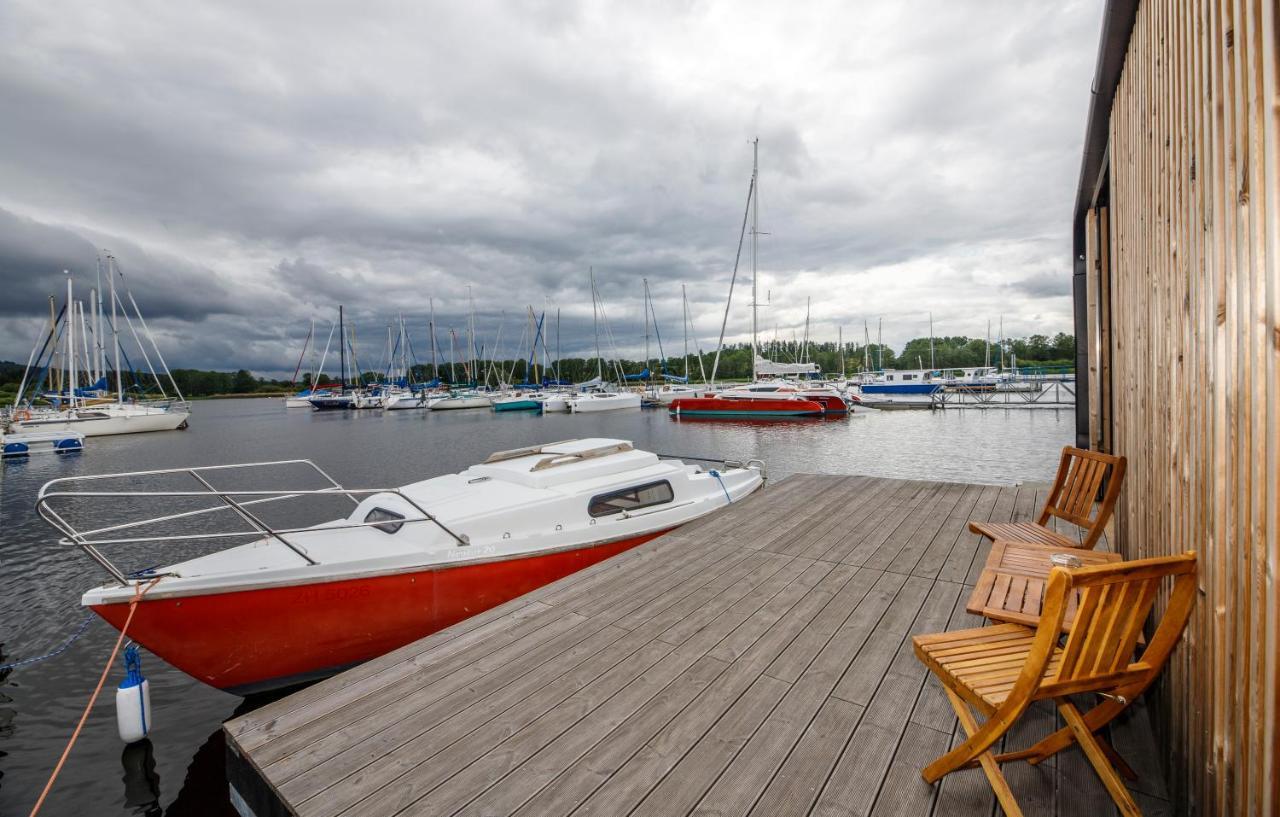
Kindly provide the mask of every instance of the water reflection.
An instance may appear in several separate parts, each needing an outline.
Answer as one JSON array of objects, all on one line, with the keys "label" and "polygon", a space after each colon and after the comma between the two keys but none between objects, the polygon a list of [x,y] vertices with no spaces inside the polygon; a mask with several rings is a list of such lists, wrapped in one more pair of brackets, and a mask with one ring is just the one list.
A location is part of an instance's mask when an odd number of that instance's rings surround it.
[{"label": "water reflection", "polygon": [[130,813],[147,817],[161,817],[162,813],[160,805],[160,778],[156,771],[153,745],[149,739],[145,738],[140,741],[126,745],[121,756],[121,761],[125,794],[124,799],[124,806]]}]

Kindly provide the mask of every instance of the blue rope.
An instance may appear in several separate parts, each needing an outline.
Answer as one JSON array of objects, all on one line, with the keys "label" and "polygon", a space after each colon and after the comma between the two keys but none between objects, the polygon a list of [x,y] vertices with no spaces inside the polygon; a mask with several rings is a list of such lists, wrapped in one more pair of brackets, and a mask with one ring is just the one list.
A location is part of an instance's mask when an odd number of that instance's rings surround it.
[{"label": "blue rope", "polygon": [[92,614],[86,614],[85,618],[71,637],[56,649],[46,654],[6,664],[0,665],[0,671],[6,671],[18,667],[38,662],[58,656],[65,651],[84,634],[92,620]]},{"label": "blue rope", "polygon": [[709,474],[716,478],[725,494],[727,502],[731,505],[732,499],[727,489],[719,472],[713,469],[709,471]]}]

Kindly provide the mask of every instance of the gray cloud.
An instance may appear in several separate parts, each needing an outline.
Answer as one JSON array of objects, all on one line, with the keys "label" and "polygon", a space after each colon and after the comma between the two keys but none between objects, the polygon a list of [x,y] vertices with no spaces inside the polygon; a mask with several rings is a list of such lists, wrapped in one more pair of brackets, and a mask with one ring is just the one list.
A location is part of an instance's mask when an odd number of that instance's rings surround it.
[{"label": "gray cloud", "polygon": [[[422,336],[430,298],[442,327],[465,325],[471,297],[487,338],[507,312],[504,342],[513,343],[525,304],[561,306],[566,354],[592,346],[587,268],[595,266],[619,345],[634,351],[642,341],[641,278],[650,279],[666,338],[680,336],[679,284],[686,282],[702,345],[713,343],[727,289],[750,169],[750,137],[761,143],[761,284],[774,295],[764,325],[800,326],[806,296],[814,297],[813,333],[824,340],[884,315],[887,341],[898,343],[925,330],[929,311],[949,334],[978,333],[1003,312],[1007,331],[1069,327],[1069,210],[1100,13],[1088,2],[997,7],[981,2],[742,7],[738,4],[473,4],[418,7],[371,1],[355,12],[290,4],[226,3],[200,9],[160,3],[126,9],[19,1],[0,6],[0,105],[12,112],[0,136],[0,358],[23,358],[63,267],[88,276],[99,246],[115,252],[174,365],[286,369],[309,317],[328,322],[342,302],[369,342],[401,311]],[[750,324],[739,292],[729,334],[740,340]]]}]

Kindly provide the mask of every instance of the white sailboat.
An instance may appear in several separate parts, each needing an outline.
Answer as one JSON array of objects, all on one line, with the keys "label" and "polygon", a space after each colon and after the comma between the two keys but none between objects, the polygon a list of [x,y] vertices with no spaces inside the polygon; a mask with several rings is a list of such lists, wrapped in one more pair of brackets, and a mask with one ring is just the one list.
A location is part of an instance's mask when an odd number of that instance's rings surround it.
[{"label": "white sailboat", "polygon": [[[95,332],[90,331],[83,303],[75,300],[72,281],[68,272],[66,302],[60,316],[51,317],[48,334],[43,343],[48,356],[34,349],[8,418],[8,432],[76,433],[88,437],[170,430],[187,427],[191,408],[183,397],[130,291],[124,289],[132,314],[116,291],[115,278],[123,279],[113,256],[107,256],[107,271],[111,305],[109,329],[113,348],[115,388],[114,401],[108,394],[101,286],[91,292]],[[120,323],[123,318],[160,393],[159,399],[141,400],[126,396],[121,363]],[[23,399],[27,393],[40,394],[47,376],[61,377],[62,383],[47,397],[52,405],[47,408],[34,405],[32,398]],[[148,344],[173,392],[171,396],[153,365]],[[58,354],[61,341],[62,366],[54,366]],[[89,334],[93,334],[93,349],[89,344]]]},{"label": "white sailboat", "polygon": [[[624,409],[641,408],[642,400],[640,393],[616,390],[604,385],[603,370],[603,361],[600,354],[599,337],[600,325],[602,322],[613,346],[603,301],[596,286],[593,269],[589,272],[593,301],[593,319],[596,330],[597,362],[597,385],[593,388],[575,393],[566,400],[570,413],[590,413]],[[612,365],[619,383],[625,383],[625,378],[617,362],[618,357],[615,346]]]}]

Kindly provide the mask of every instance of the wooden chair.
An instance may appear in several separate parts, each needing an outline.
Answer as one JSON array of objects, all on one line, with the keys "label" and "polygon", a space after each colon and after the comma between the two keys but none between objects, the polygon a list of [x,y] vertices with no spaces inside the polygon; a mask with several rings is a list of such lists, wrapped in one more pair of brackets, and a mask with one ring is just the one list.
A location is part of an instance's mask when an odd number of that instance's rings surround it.
[{"label": "wooden chair", "polygon": [[[1125,458],[1067,446],[1063,450],[1060,463],[1052,489],[1036,523],[1003,523],[970,521],[969,530],[989,538],[1049,545],[1056,547],[1094,549],[1113,510],[1123,483],[1127,462]],[[1080,542],[1049,529],[1046,525],[1053,516],[1085,528],[1084,540]],[[1098,491],[1109,471],[1111,480],[1095,517],[1090,517]]]},{"label": "wooden chair", "polygon": [[[1033,629],[1016,623],[913,637],[916,656],[941,680],[968,739],[923,769],[923,779],[931,783],[958,769],[980,764],[1007,816],[1022,815],[998,764],[1023,759],[1035,765],[1074,743],[1079,744],[1124,816],[1141,814],[1112,764],[1117,763],[1129,778],[1134,775],[1107,744],[1094,734],[1133,702],[1158,676],[1188,621],[1196,594],[1196,554],[1192,552],[1176,556],[1052,571],[1039,625]],[[991,748],[1035,700],[1053,699],[1067,726],[1025,750],[993,756]],[[1174,578],[1164,615],[1140,657],[1132,660],[1142,627],[1165,577]],[[1081,591],[1075,622],[1064,643],[1060,643],[1062,620],[1071,593]],[[1083,714],[1068,696],[1096,692],[1103,700]],[[979,727],[969,706],[974,707],[988,719]]]}]

